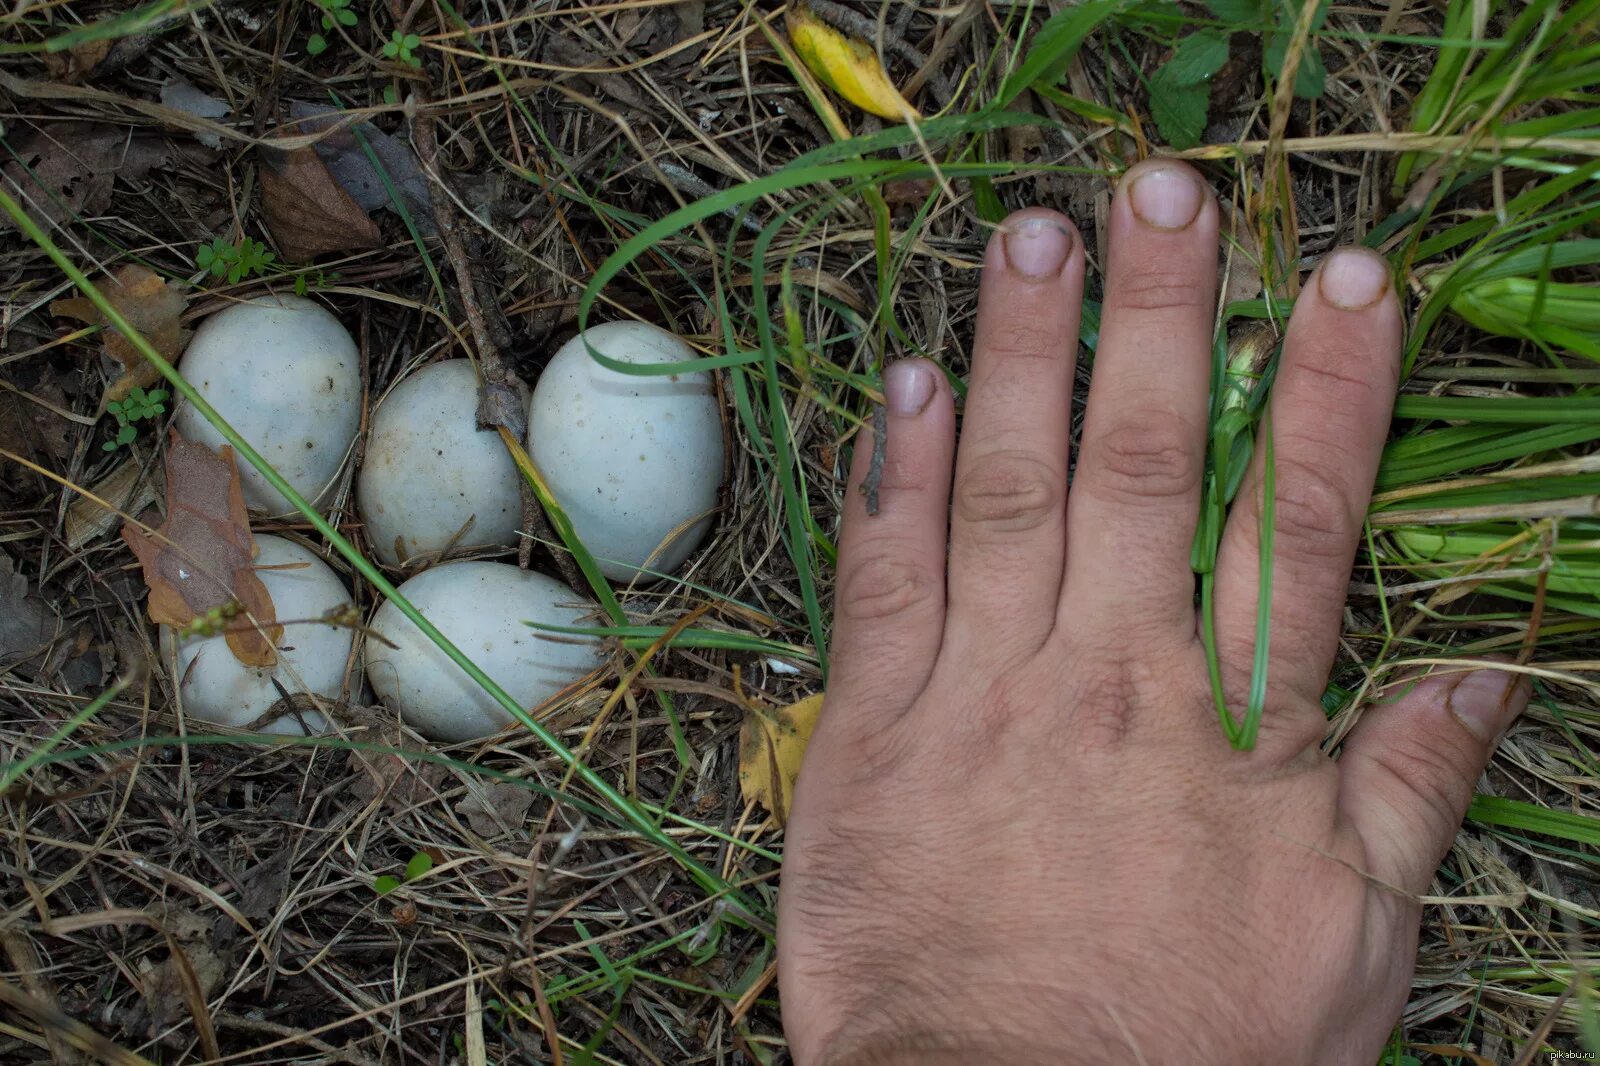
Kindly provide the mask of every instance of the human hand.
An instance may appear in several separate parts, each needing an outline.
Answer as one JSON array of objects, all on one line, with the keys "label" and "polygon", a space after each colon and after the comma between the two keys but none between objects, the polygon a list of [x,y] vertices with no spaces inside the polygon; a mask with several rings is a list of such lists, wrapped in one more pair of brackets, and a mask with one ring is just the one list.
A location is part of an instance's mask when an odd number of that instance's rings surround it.
[{"label": "human hand", "polygon": [[[1189,555],[1200,499],[1216,289],[1218,209],[1195,171],[1166,159],[1133,167],[1112,204],[1104,316],[1078,461],[1068,496],[1068,431],[1085,253],[1069,222],[1037,208],[1011,216],[988,245],[960,451],[950,390],[931,364],[903,362],[886,373],[888,435],[879,514],[868,518],[858,489],[872,446],[858,442],[841,543],[832,681],[798,784],[785,847],[778,945],[786,1029],[797,1066],[1076,1063],[1373,1065],[1406,997],[1425,892],[1497,739],[1526,704],[1527,690],[1509,671],[1439,673],[1372,707],[1335,762],[1320,750],[1326,723],[1318,701],[1334,658],[1350,567],[1388,424],[1399,363],[1401,315],[1384,261],[1365,250],[1340,250],[1319,266],[1295,306],[1270,406],[1277,482],[1268,707],[1254,752],[1233,752],[1218,725],[1198,631]],[[1260,454],[1224,534],[1216,575],[1218,645],[1231,706],[1242,706],[1254,646]]]}]

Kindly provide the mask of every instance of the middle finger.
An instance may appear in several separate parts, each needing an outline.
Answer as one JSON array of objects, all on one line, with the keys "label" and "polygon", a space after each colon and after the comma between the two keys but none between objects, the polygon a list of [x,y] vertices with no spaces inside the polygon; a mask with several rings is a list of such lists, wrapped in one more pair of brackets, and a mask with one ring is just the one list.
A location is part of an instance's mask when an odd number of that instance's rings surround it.
[{"label": "middle finger", "polygon": [[1216,298],[1217,207],[1197,172],[1176,161],[1152,159],[1130,170],[1113,202],[1103,323],[1093,372],[1080,453],[1068,511],[1070,552],[1061,607],[1064,632],[1089,644],[1123,640],[1129,624],[1177,640],[1193,640],[1193,580],[1188,559],[1198,514]]}]

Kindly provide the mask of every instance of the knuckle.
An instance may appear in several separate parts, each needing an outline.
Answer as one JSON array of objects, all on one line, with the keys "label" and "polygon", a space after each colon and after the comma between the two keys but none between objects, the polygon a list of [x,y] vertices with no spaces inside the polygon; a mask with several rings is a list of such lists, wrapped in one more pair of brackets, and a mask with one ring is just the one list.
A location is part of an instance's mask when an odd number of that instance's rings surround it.
[{"label": "knuckle", "polygon": [[1466,805],[1471,784],[1461,769],[1471,763],[1466,753],[1436,736],[1398,736],[1371,754],[1390,784],[1390,802],[1398,810],[1413,812],[1423,817],[1441,834],[1447,834],[1459,824]]},{"label": "knuckle", "polygon": [[1171,414],[1150,412],[1142,414],[1134,412],[1112,427],[1094,443],[1089,467],[1117,495],[1141,498],[1169,498],[1187,493],[1197,484],[1200,464],[1199,449],[1192,444],[1199,438]]},{"label": "knuckle", "polygon": [[1396,370],[1386,365],[1383,378],[1376,380],[1369,372],[1372,361],[1368,352],[1346,350],[1335,345],[1320,358],[1298,360],[1291,363],[1290,380],[1285,384],[1295,392],[1316,397],[1325,410],[1344,410],[1366,405],[1379,397],[1380,389],[1386,398],[1394,389]]},{"label": "knuckle", "polygon": [[939,594],[939,583],[935,575],[925,566],[912,560],[909,547],[890,541],[869,549],[854,551],[852,561],[841,570],[837,593],[836,611],[851,621],[876,621],[905,614],[929,606]]},{"label": "knuckle", "polygon": [[1117,279],[1114,297],[1115,306],[1121,310],[1153,312],[1202,309],[1210,311],[1213,296],[1197,279],[1193,270],[1176,268],[1162,263],[1145,263],[1125,272]]},{"label": "knuckle", "polygon": [[1015,451],[991,453],[977,458],[959,480],[955,496],[957,513],[965,521],[979,527],[1007,533],[1023,532],[1038,528],[1061,514],[1065,495],[1066,476],[1038,457]]},{"label": "knuckle", "polygon": [[931,485],[931,474],[926,463],[919,455],[910,458],[887,456],[883,464],[879,484],[879,489],[905,493],[918,493],[928,490]]},{"label": "knuckle", "polygon": [[1024,321],[1008,321],[997,324],[988,335],[984,354],[1001,362],[1020,360],[1051,359],[1058,358],[1068,350],[1058,331],[1042,328],[1036,324]]},{"label": "knuckle", "polygon": [[1275,535],[1288,551],[1311,561],[1332,563],[1343,561],[1352,549],[1349,543],[1357,524],[1342,478],[1322,463],[1280,457],[1276,460],[1274,516]]}]

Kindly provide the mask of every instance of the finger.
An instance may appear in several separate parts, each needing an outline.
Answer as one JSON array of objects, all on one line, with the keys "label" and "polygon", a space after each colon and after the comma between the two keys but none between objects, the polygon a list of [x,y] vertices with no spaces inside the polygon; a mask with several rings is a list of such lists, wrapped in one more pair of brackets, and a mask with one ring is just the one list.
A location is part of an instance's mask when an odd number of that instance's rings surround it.
[{"label": "finger", "polygon": [[1440,861],[1448,851],[1479,779],[1500,737],[1528,705],[1530,686],[1517,673],[1496,669],[1443,671],[1411,687],[1391,703],[1380,703],[1368,710],[1346,743],[1340,761],[1340,808],[1364,840],[1371,874],[1418,895],[1425,892]]},{"label": "finger", "polygon": [[1198,510],[1216,297],[1217,207],[1199,175],[1184,164],[1161,159],[1138,165],[1125,178],[1112,205],[1106,294],[1080,453],[1068,508],[1069,555],[1061,621],[1068,631],[1087,635],[1121,631],[1132,618],[1189,641],[1193,634],[1193,579],[1188,559]]},{"label": "finger", "polygon": [[950,624],[981,646],[1030,651],[1042,644],[1051,627],[1062,569],[1072,383],[1075,366],[1084,264],[1082,245],[1069,221],[1055,212],[1032,208],[1009,216],[989,243],[981,284],[973,363],[957,461],[951,523]]},{"label": "finger", "polygon": [[[1303,722],[1265,721],[1262,728],[1287,736],[1320,738],[1322,719],[1314,710],[1334,660],[1352,563],[1390,419],[1400,360],[1401,317],[1386,261],[1373,252],[1351,248],[1336,251],[1323,262],[1295,304],[1269,405],[1275,476],[1268,687],[1270,696],[1293,695],[1295,700],[1272,699],[1272,705],[1303,709]],[[1225,528],[1216,565],[1216,627],[1219,651],[1233,699],[1242,697],[1255,645],[1264,449],[1259,442],[1253,462]]]},{"label": "finger", "polygon": [[887,366],[884,376],[886,438],[876,514],[868,514],[866,495],[861,491],[872,464],[874,445],[872,429],[863,430],[857,441],[843,516],[834,617],[832,691],[850,691],[852,705],[899,711],[910,705],[925,683],[940,649],[945,613],[945,549],[952,460],[955,439],[953,398],[942,373],[926,360],[905,360]]}]

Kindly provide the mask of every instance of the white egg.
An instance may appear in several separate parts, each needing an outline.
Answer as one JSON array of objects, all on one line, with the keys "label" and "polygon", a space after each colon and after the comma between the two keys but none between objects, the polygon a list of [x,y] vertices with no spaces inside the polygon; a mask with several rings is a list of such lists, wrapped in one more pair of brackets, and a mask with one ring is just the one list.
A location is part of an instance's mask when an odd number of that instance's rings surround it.
[{"label": "white egg", "polygon": [[445,549],[514,545],[522,513],[518,471],[497,432],[477,429],[478,377],[469,360],[457,359],[432,364],[408,376],[385,396],[373,417],[363,463],[357,482],[357,505],[375,554],[389,566]]},{"label": "white egg", "polygon": [[683,362],[697,354],[678,337],[646,323],[616,322],[592,327],[559,349],[537,382],[530,413],[528,450],[587,549],[601,561],[601,569],[613,580],[649,579],[638,567],[669,574],[683,564],[709,530],[721,480],[723,463],[722,427],[712,379],[704,372],[639,377],[606,368],[591,357],[584,341],[614,360],[638,364]]},{"label": "white egg", "polygon": [[[500,562],[460,561],[438,565],[404,582],[398,591],[524,709],[531,710],[596,667],[600,659],[594,642],[581,638],[542,632],[524,623],[569,626],[590,625],[589,612],[570,589],[550,577]],[[392,602],[387,602],[373,615],[367,647],[367,672],[374,691],[409,726],[432,739],[454,742],[489,736],[513,721],[513,717],[443,654]]]},{"label": "white egg", "polygon": [[[297,491],[321,511],[329,502],[360,423],[361,388],[358,350],[350,335],[331,313],[312,301],[288,295],[265,297],[232,306],[206,319],[195,333],[178,366],[184,377]],[[250,508],[278,516],[294,509],[242,455],[236,459],[246,500]],[[175,424],[181,435],[216,449],[226,441],[190,403],[178,407]]]},{"label": "white egg", "polygon": [[[281,700],[274,679],[291,695],[307,693],[332,701],[341,695],[354,637],[353,629],[313,621],[332,609],[348,606],[352,600],[342,581],[322,559],[300,544],[275,536],[255,536],[257,574],[273,600],[275,617],[285,624],[275,666],[254,668],[241,663],[228,648],[223,635],[179,639],[170,627],[161,627],[162,657],[170,663],[176,653],[176,674],[184,713],[194,719],[243,729]],[[286,715],[258,728],[258,732],[301,736],[305,731],[293,715]],[[326,725],[321,713],[304,713],[307,726],[320,733]]]}]

